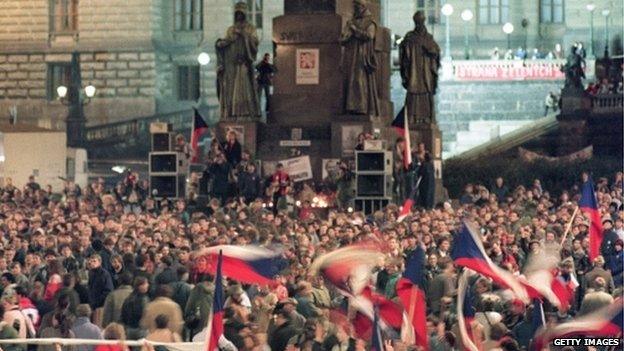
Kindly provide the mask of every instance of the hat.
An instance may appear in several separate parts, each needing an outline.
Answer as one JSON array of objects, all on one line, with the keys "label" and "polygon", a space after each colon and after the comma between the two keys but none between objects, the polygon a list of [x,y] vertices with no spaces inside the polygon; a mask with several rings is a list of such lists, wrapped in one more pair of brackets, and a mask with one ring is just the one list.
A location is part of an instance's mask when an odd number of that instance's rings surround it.
[{"label": "hat", "polygon": [[607,215],[603,217],[601,223],[610,222],[611,222],[612,225],[613,223],[613,221],[610,215]]},{"label": "hat", "polygon": [[245,14],[248,10],[248,7],[246,2],[241,1],[237,3],[236,2],[234,9],[235,12],[241,11],[239,12],[245,12]]}]

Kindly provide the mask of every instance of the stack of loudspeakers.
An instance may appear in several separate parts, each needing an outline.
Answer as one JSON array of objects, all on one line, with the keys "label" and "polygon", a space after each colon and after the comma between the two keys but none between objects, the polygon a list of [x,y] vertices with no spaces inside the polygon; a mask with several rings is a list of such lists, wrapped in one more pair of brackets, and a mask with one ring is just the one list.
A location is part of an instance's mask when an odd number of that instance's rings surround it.
[{"label": "stack of loudspeakers", "polygon": [[168,199],[183,198],[186,194],[186,184],[189,166],[188,161],[183,153],[174,151],[175,139],[175,135],[172,131],[172,124],[157,122],[150,124],[151,144],[151,151],[149,154],[149,168],[150,194],[159,199],[167,198]]},{"label": "stack of loudspeakers", "polygon": [[393,171],[392,152],[386,151],[381,146],[362,151],[355,151],[356,171],[355,169],[356,183],[355,211],[360,211],[366,214],[370,214],[382,209],[388,205],[392,199],[392,184],[393,180],[392,175]]}]

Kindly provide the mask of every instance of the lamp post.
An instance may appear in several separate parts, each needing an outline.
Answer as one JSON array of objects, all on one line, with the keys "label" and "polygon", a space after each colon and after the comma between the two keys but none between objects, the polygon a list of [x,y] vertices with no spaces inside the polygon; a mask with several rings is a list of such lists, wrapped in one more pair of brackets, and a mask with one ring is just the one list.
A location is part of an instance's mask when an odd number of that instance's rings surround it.
[{"label": "lamp post", "polygon": [[608,9],[604,9],[603,11],[602,9],[602,14],[605,18],[605,43],[604,56],[605,58],[609,57],[609,22],[610,10]]},{"label": "lamp post", "polygon": [[461,17],[464,22],[464,57],[467,61],[470,57],[469,48],[468,23],[468,22],[472,20],[473,16],[473,12],[469,9],[466,9],[461,12]]},{"label": "lamp post", "polygon": [[70,68],[71,77],[68,87],[61,85],[56,90],[60,101],[64,105],[69,106],[66,121],[67,145],[71,147],[82,147],[84,143],[84,131],[86,123],[86,118],[84,114],[84,105],[88,104],[94,96],[96,92],[96,88],[90,84],[84,88],[84,96],[81,91],[82,87],[79,52],[73,52]]},{"label": "lamp post", "polygon": [[507,34],[507,47],[509,51],[511,49],[510,38],[511,33],[514,31],[514,27],[512,23],[508,22],[503,25],[503,32]]},{"label": "lamp post", "polygon": [[588,58],[594,58],[594,11],[596,7],[594,3],[590,3],[586,5],[586,9],[589,11],[590,15],[590,29],[589,34],[590,38],[589,41],[588,54]]},{"label": "lamp post", "polygon": [[447,60],[451,60],[450,47],[450,16],[452,15],[453,11],[453,7],[452,5],[447,3],[442,6],[441,10],[442,14],[446,17],[445,30],[445,52],[444,59]]},{"label": "lamp post", "polygon": [[202,115],[206,116],[203,110],[207,108],[207,105],[205,100],[203,82],[203,69],[209,65],[211,61],[211,58],[209,54],[205,52],[201,52],[197,57],[197,60],[200,66],[200,75],[199,80],[200,78],[199,85],[200,91],[198,104],[197,108]]}]

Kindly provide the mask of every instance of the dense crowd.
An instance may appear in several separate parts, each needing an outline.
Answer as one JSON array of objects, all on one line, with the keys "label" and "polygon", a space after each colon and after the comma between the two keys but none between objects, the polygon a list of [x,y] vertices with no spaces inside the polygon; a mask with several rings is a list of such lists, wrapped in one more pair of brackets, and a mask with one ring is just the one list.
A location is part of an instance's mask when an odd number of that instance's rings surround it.
[{"label": "dense crowd", "polygon": [[[344,303],[342,296],[319,276],[309,274],[308,267],[317,256],[348,244],[373,239],[385,242],[385,260],[376,267],[371,286],[389,299],[396,299],[396,283],[404,267],[404,258],[419,245],[424,245],[426,256],[426,299],[431,350],[456,350],[461,348],[455,315],[456,290],[458,269],[449,257],[454,238],[463,218],[470,217],[479,225],[487,253],[495,263],[515,274],[521,274],[529,256],[554,247],[560,249],[561,261],[557,275],[578,280],[571,308],[563,312],[545,304],[549,326],[595,310],[622,294],[624,215],[622,207],[622,172],[610,180],[600,178],[595,185],[605,233],[600,256],[590,263],[588,256],[588,220],[579,214],[574,220],[568,237],[559,248],[561,238],[579,200],[578,185],[561,194],[552,194],[537,181],[530,185],[507,185],[501,177],[490,186],[468,185],[458,203],[442,203],[429,210],[416,207],[405,221],[396,223],[400,208],[394,205],[368,216],[358,212],[329,210],[327,216],[297,208],[293,212],[269,210],[262,199],[214,198],[205,206],[190,205],[186,200],[156,201],[143,190],[144,183],[134,175],[113,189],[106,189],[102,179],[82,189],[70,181],[60,193],[41,187],[32,176],[24,188],[16,188],[8,178],[0,191],[0,270],[1,274],[0,339],[27,338],[141,339],[164,342],[203,339],[212,302],[213,277],[196,271],[194,252],[218,244],[257,245],[280,251],[290,264],[276,277],[274,286],[241,285],[234,281],[227,281],[223,348],[230,350],[365,350],[370,340],[357,336],[348,323],[337,323],[334,311]],[[529,347],[532,311],[483,277],[474,284],[477,295],[476,325],[486,350],[519,350]],[[410,350],[396,336],[386,344],[387,350]],[[25,350],[24,346],[4,344],[2,350]],[[92,350],[91,345],[66,348],[73,350]],[[54,350],[53,346],[39,346],[39,350]],[[123,350],[122,346],[95,350]],[[132,192],[143,192],[136,199]]]}]

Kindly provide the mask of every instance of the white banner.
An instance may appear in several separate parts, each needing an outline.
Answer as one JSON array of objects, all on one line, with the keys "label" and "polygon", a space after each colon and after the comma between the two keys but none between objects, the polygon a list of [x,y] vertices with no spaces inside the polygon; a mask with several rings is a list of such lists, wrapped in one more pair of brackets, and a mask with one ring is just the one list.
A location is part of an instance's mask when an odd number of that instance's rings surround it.
[{"label": "white banner", "polygon": [[301,157],[292,158],[284,160],[278,161],[284,165],[284,171],[288,173],[292,181],[297,182],[312,179],[313,176],[309,156],[299,156]]},{"label": "white banner", "polygon": [[296,85],[315,85],[319,84],[319,49],[296,49]]}]

